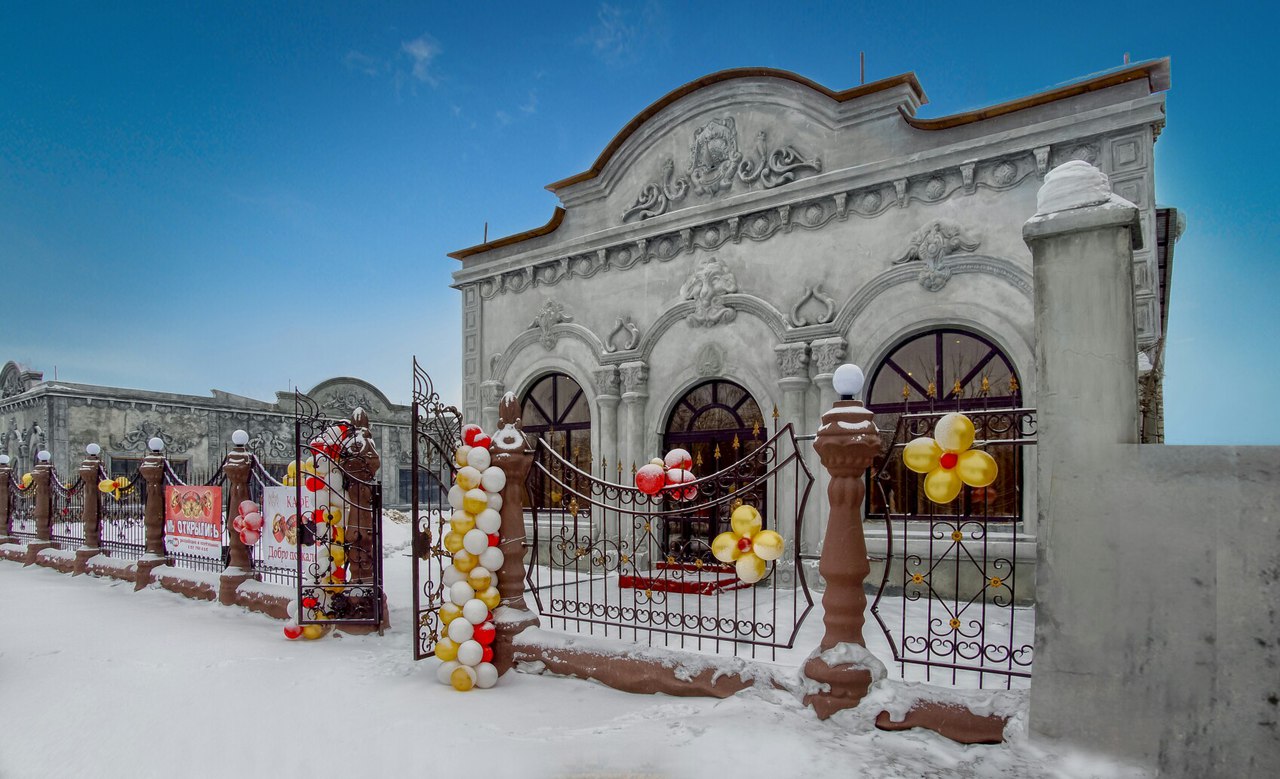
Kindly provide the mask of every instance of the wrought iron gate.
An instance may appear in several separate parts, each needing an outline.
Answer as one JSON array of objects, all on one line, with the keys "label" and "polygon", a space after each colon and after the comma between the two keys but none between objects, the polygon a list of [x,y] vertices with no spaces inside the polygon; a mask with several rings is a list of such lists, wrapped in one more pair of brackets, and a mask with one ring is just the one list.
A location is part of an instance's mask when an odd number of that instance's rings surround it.
[{"label": "wrought iron gate", "polygon": [[441,629],[438,613],[444,599],[442,571],[449,561],[449,554],[441,545],[450,512],[448,494],[456,468],[453,455],[461,440],[461,415],[456,407],[444,405],[429,376],[418,363],[415,356],[413,363],[413,384],[411,430],[412,482],[411,486],[413,571],[414,654],[415,660],[431,657]]},{"label": "wrought iron gate", "polygon": [[1030,677],[1033,653],[1034,613],[1027,603],[1019,603],[1018,549],[1034,551],[1034,541],[1022,540],[1025,496],[1024,474],[1033,473],[1026,456],[1036,439],[1035,409],[965,410],[975,427],[975,446],[996,458],[1001,474],[992,486],[974,489],[966,486],[956,501],[942,506],[924,496],[924,475],[911,472],[902,464],[903,448],[913,439],[931,435],[945,412],[903,413],[898,419],[889,448],[873,477],[877,494],[868,496],[868,519],[884,519],[888,547],[882,578],[871,609],[905,674],[907,664],[923,668],[926,682],[940,678],[956,685],[962,676],[975,677],[979,687],[1012,686],[1013,679]]},{"label": "wrought iron gate", "polygon": [[85,484],[78,474],[74,480],[62,481],[62,476],[55,469],[51,476],[50,486],[51,494],[50,538],[63,550],[73,550],[81,548],[85,545],[85,530],[83,520],[84,500],[97,500],[98,493],[95,485],[90,486]]},{"label": "wrought iron gate", "polygon": [[385,605],[381,527],[382,521],[382,485],[377,476],[380,464],[364,410],[354,409],[351,420],[326,417],[313,399],[295,391],[295,452],[299,464],[295,492],[300,520],[297,535],[299,624],[364,626],[381,630]]}]

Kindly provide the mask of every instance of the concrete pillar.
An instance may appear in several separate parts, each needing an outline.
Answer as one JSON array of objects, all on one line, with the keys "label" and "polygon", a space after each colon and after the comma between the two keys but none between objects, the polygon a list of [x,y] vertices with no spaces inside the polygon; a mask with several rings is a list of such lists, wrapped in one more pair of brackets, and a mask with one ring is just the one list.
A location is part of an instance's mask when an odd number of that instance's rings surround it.
[{"label": "concrete pillar", "polygon": [[625,445],[619,445],[618,454],[622,475],[619,481],[625,483],[630,477],[631,469],[648,461],[644,437],[645,425],[645,408],[647,400],[648,365],[641,361],[623,363],[619,368],[623,392],[621,396],[625,415]]},{"label": "concrete pillar", "polygon": [[144,526],[145,532],[145,550],[144,557],[138,560],[135,578],[135,589],[141,589],[150,583],[152,569],[170,563],[165,546],[165,479],[166,461],[161,451],[152,449],[138,468],[145,482]]},{"label": "concrete pillar", "polygon": [[500,545],[504,558],[503,566],[497,571],[497,586],[501,595],[501,604],[495,614],[497,622],[497,637],[494,644],[494,664],[501,675],[514,666],[513,638],[527,628],[540,626],[538,616],[527,608],[524,592],[525,576],[524,554],[525,534],[523,502],[526,479],[533,463],[534,453],[523,433],[520,421],[520,405],[513,395],[507,394],[499,405],[499,427],[492,435],[492,463],[502,469],[506,477],[502,492]]},{"label": "concrete pillar", "polygon": [[618,433],[618,408],[620,400],[620,375],[616,366],[606,366],[595,371],[595,377],[597,392],[597,412],[592,420],[592,427],[598,431],[599,450],[596,454],[596,462],[592,470],[599,473],[601,478],[610,479],[611,475],[608,468],[615,468],[619,458]]},{"label": "concrete pillar", "polygon": [[[811,383],[808,374],[809,357],[807,344],[801,343],[775,345],[775,354],[782,378],[777,382],[782,394],[782,424],[791,424],[796,435],[803,435],[806,431],[807,423],[805,409],[807,396]],[[768,517],[769,526],[783,535],[788,545],[802,542],[795,538],[794,518],[798,509],[798,499],[794,487],[798,463],[779,473],[778,485],[780,493],[777,498],[778,517]],[[789,556],[779,561],[784,574],[794,574],[783,561],[791,561]]]},{"label": "concrete pillar", "polygon": [[51,546],[52,490],[51,484],[53,473],[53,467],[50,460],[38,461],[32,472],[33,478],[32,488],[35,490],[34,513],[36,524],[36,539],[40,542],[51,542],[47,545]]},{"label": "concrete pillar", "polygon": [[[827,496],[829,477],[826,471],[821,465],[813,445],[802,446],[802,451],[806,456],[806,462],[814,478],[814,483],[809,500],[802,551],[806,553],[817,553],[821,551],[830,505]],[[830,409],[838,398],[832,383],[835,369],[846,360],[848,342],[840,336],[815,340],[810,343],[810,357],[816,373],[813,380],[819,391],[819,409]],[[810,429],[806,433],[816,432]]]},{"label": "concrete pillar", "polygon": [[[101,460],[96,454],[88,454],[79,467],[79,475],[84,493],[84,501],[82,515],[85,543],[83,548],[77,550],[72,574],[83,574],[87,560],[101,553],[100,525],[102,494],[97,488],[103,474]],[[97,451],[91,447],[90,451]]]},{"label": "concrete pillar", "polygon": [[484,430],[495,430],[498,423],[498,409],[501,399],[505,393],[505,386],[502,382],[495,380],[481,382],[480,387],[482,402],[481,417],[480,424]]},{"label": "concrete pillar", "polygon": [[1137,365],[1132,274],[1132,250],[1142,245],[1137,207],[1111,194],[1106,175],[1086,163],[1075,161],[1049,171],[1038,195],[1038,213],[1027,222],[1022,233],[1033,254],[1035,287],[1035,343],[1038,380],[1037,403],[1037,499],[1039,522],[1037,553],[1035,667],[1029,722],[1032,731],[1060,738],[1077,731],[1078,710],[1062,701],[1101,700],[1107,696],[1089,687],[1096,679],[1083,671],[1096,656],[1080,648],[1094,629],[1093,601],[1081,601],[1081,593],[1093,593],[1095,573],[1084,566],[1054,565],[1055,552],[1098,542],[1088,531],[1089,519],[1055,509],[1055,493],[1065,504],[1094,485],[1081,482],[1079,463],[1088,463],[1113,445],[1138,441]]}]

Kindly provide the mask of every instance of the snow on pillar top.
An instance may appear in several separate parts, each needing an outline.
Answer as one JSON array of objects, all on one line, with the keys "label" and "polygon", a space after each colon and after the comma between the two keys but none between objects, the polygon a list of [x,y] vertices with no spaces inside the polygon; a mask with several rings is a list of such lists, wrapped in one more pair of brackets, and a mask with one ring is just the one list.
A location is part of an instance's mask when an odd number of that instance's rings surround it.
[{"label": "snow on pillar top", "polygon": [[1081,160],[1073,160],[1058,166],[1047,173],[1037,196],[1037,216],[1091,206],[1109,204],[1134,208],[1132,203],[1112,193],[1108,176],[1095,166]]}]

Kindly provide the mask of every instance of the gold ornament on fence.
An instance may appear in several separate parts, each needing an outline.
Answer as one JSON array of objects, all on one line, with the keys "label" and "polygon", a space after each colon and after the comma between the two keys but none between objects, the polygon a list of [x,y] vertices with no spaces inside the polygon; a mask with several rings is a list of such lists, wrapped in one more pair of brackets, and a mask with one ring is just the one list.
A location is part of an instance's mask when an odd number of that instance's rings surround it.
[{"label": "gold ornament on fence", "polygon": [[976,488],[985,487],[994,482],[999,472],[995,459],[985,452],[971,449],[975,436],[975,427],[968,417],[959,413],[949,413],[940,418],[935,428],[935,438],[924,437],[912,440],[903,449],[903,463],[914,472],[926,474],[924,489],[926,496],[932,501],[940,504],[949,503],[957,497],[964,485]]}]

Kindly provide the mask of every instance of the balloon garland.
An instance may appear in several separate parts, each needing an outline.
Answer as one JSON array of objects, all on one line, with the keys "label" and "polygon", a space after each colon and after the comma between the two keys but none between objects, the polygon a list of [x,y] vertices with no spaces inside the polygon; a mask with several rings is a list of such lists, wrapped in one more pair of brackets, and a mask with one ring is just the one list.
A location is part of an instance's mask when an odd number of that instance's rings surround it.
[{"label": "balloon garland", "polygon": [[232,522],[232,529],[238,533],[243,544],[247,546],[253,546],[259,539],[263,523],[260,506],[252,500],[245,500],[240,503],[237,516]]},{"label": "balloon garland", "polygon": [[941,417],[934,428],[935,438],[924,437],[911,440],[903,449],[903,462],[910,471],[926,474],[923,487],[926,495],[933,502],[941,504],[952,502],[959,494],[964,484],[978,489],[994,482],[998,474],[998,466],[992,456],[983,451],[970,449],[975,439],[975,427],[969,417],[953,411]]},{"label": "balloon garland", "polygon": [[16,486],[20,491],[28,489],[31,485],[34,477],[32,473],[24,473]]},{"label": "balloon garland", "polygon": [[734,564],[739,579],[748,584],[754,584],[764,577],[768,562],[778,559],[784,553],[785,539],[775,531],[762,529],[763,519],[758,510],[751,505],[741,505],[732,512],[731,521],[732,530],[719,534],[712,542],[712,554],[720,561]]},{"label": "balloon garland", "polygon": [[698,491],[696,486],[681,487],[680,485],[695,482],[697,477],[692,473],[692,459],[690,453],[684,449],[676,448],[668,452],[664,458],[655,458],[636,471],[635,478],[636,487],[644,494],[654,496],[666,489],[675,500],[687,501],[696,498]]},{"label": "balloon garland", "polygon": [[[325,538],[318,528],[323,524],[329,525],[328,543],[316,545],[316,562],[303,573],[309,593],[301,598],[301,607],[311,612],[313,620],[332,619],[332,597],[341,592],[347,580],[347,547],[345,541],[344,513],[341,506],[345,499],[341,494],[342,472],[337,463],[349,432],[347,424],[330,426],[308,445],[312,455],[300,463],[291,463],[283,483],[287,486],[296,486],[301,477],[303,489],[314,495],[312,516],[316,538]],[[284,628],[284,635],[291,640],[301,637],[311,641],[326,634],[322,625],[299,626],[296,621],[289,621]],[[298,531],[304,539],[308,537],[301,526]],[[261,527],[261,517],[259,513],[258,532]]]},{"label": "balloon garland", "polygon": [[98,487],[99,491],[105,494],[110,495],[118,501],[123,493],[127,492],[131,486],[130,480],[127,477],[121,476],[114,479],[100,480]]},{"label": "balloon garland", "polygon": [[500,548],[500,525],[501,493],[507,477],[500,467],[491,464],[491,439],[478,425],[470,424],[463,427],[463,445],[457,448],[454,460],[459,469],[449,493],[449,504],[454,510],[450,520],[450,529],[441,542],[453,561],[441,572],[448,599],[439,612],[445,635],[435,645],[435,654],[442,662],[437,672],[438,681],[462,692],[476,687],[487,689],[497,684],[498,672],[492,662],[496,628],[493,612],[502,598],[494,580],[505,559]]}]

